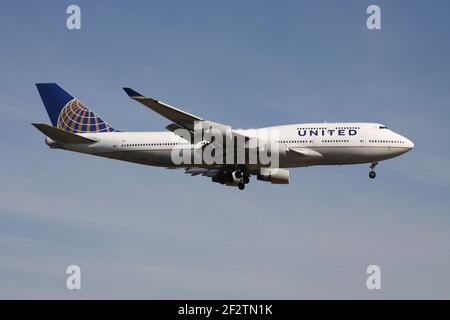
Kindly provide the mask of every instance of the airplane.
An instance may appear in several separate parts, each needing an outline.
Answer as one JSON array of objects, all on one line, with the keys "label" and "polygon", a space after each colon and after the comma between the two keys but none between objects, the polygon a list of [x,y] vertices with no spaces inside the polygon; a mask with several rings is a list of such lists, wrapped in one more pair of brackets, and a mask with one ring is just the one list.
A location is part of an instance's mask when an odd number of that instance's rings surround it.
[{"label": "airplane", "polygon": [[[124,132],[115,129],[80,101],[55,83],[37,83],[36,86],[52,124],[31,123],[46,136],[45,142],[50,148],[66,150],[146,165],[163,167],[171,169],[183,168],[186,174],[207,176],[214,182],[243,189],[250,181],[251,176],[256,176],[257,180],[269,182],[273,184],[288,184],[290,180],[289,168],[324,165],[333,165],[370,164],[369,178],[374,179],[376,175],[375,168],[379,162],[399,156],[413,149],[414,145],[412,141],[379,123],[303,123],[244,130],[207,120],[152,98],[144,96],[130,88],[123,88],[129,97],[171,121],[164,132]],[[173,155],[177,153],[185,155],[191,160],[208,148],[221,155],[229,156],[229,161],[208,162],[203,159],[196,161],[175,162]],[[264,149],[270,157],[272,149],[276,157],[274,162],[263,162],[257,152],[256,161],[249,161],[251,149],[260,152]],[[237,140],[242,141],[244,156],[236,157]],[[231,140],[215,139],[221,135],[231,138]],[[208,130],[218,133],[207,135]],[[268,134],[275,131],[276,135]]]}]

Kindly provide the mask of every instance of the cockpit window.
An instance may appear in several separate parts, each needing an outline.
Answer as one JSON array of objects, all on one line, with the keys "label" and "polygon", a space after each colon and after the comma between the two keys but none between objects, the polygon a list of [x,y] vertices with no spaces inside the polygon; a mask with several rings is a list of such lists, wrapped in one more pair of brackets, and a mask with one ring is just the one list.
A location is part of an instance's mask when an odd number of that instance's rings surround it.
[{"label": "cockpit window", "polygon": [[389,129],[385,126],[379,126],[379,129]]}]

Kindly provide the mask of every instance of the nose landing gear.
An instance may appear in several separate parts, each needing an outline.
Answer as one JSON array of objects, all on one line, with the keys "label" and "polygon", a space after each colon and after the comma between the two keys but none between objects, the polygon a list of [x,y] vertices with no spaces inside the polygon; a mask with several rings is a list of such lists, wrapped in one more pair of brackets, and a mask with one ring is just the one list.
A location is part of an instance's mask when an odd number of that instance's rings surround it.
[{"label": "nose landing gear", "polygon": [[376,176],[375,168],[378,164],[378,162],[373,162],[370,167],[371,171],[370,170],[369,175],[370,179],[374,179]]}]

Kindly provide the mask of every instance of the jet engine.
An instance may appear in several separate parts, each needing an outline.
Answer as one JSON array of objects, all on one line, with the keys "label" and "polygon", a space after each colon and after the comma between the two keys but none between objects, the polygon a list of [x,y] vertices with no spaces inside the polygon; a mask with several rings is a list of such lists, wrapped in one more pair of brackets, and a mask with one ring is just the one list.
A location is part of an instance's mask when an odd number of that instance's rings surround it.
[{"label": "jet engine", "polygon": [[212,177],[212,181],[215,182],[227,185],[228,186],[236,186],[236,187],[242,182],[242,178],[240,176],[239,179],[236,175],[237,171],[225,171],[214,177]]},{"label": "jet engine", "polygon": [[275,168],[261,168],[260,170],[260,174],[257,175],[257,180],[263,181],[270,182],[273,184],[289,184],[290,179],[289,172],[289,171],[285,169]]}]

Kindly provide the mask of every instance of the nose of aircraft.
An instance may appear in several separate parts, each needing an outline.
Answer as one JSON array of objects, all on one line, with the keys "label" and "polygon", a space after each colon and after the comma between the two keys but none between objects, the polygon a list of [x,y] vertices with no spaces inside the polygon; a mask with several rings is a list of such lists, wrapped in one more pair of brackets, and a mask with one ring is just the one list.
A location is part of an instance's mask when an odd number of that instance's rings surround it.
[{"label": "nose of aircraft", "polygon": [[406,138],[405,137],[407,148],[409,148],[409,150],[412,150],[414,147],[414,143],[410,140]]}]

